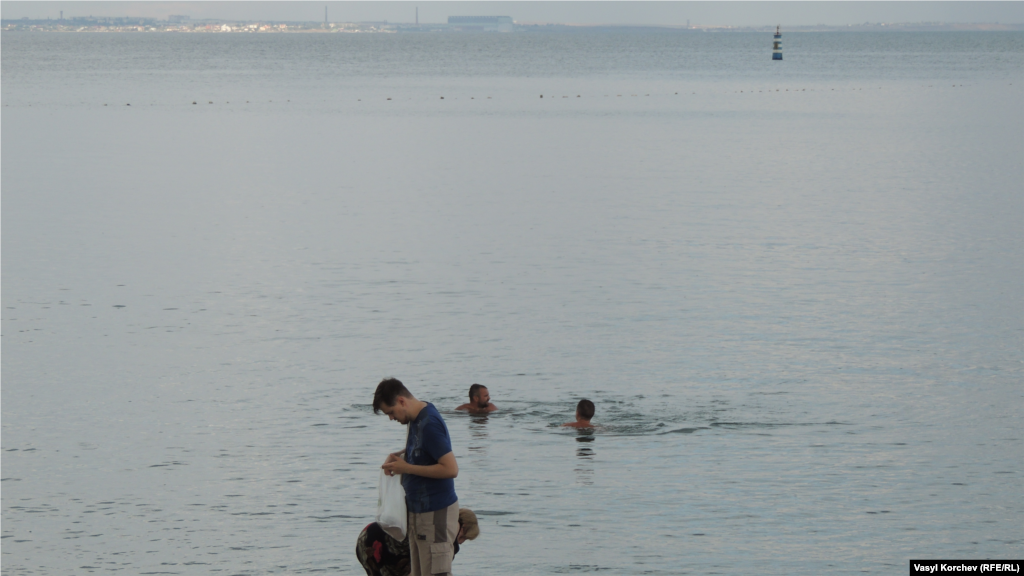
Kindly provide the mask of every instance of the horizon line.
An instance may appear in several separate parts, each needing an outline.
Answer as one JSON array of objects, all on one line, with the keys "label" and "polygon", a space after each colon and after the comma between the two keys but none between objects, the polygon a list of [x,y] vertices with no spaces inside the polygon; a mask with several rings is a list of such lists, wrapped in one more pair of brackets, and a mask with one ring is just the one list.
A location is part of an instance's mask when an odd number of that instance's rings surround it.
[{"label": "horizon line", "polygon": [[[243,23],[257,23],[264,22],[306,24],[324,24],[323,20],[210,18],[199,18],[173,22],[169,19],[177,15],[157,17],[93,15],[83,16],[67,16],[62,20],[58,18],[0,18],[2,22],[16,23],[21,22],[53,22],[84,20],[133,20],[182,24],[206,22]],[[602,23],[520,20],[513,20],[513,24],[519,26],[561,26],[579,28],[647,28],[684,29],[727,28],[739,29],[748,28],[776,27],[780,24],[743,24],[703,23],[681,24],[647,23]],[[1004,22],[1000,21],[980,22],[966,22],[923,20],[921,21],[881,21],[850,24],[839,24],[819,23],[813,24],[783,25],[783,30],[795,31],[801,29],[825,27],[832,28],[844,28],[873,26],[939,26],[962,27],[997,26],[1024,26],[1024,22]],[[446,22],[427,22],[372,20],[334,20],[326,22],[332,24],[366,24],[370,23],[403,26],[466,26],[463,24],[450,24]]]}]

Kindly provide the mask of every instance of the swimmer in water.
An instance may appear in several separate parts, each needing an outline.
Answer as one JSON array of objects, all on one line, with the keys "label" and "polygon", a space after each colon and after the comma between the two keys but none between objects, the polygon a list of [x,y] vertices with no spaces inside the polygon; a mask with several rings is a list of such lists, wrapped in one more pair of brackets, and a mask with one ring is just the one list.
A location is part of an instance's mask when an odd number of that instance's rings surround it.
[{"label": "swimmer in water", "polygon": [[463,404],[457,407],[456,410],[465,410],[472,414],[486,414],[497,410],[496,406],[490,402],[490,398],[488,390],[485,386],[478,384],[473,384],[469,390],[469,403]]},{"label": "swimmer in water", "polygon": [[578,403],[575,415],[577,421],[564,424],[561,426],[577,428],[592,428],[595,426],[590,424],[595,412],[595,406],[590,400],[582,399]]}]

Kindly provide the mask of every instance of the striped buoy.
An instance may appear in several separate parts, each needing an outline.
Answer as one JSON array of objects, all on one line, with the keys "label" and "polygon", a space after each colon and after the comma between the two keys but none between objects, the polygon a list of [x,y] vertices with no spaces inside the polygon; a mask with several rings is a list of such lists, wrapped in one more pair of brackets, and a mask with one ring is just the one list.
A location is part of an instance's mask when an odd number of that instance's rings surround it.
[{"label": "striped buoy", "polygon": [[782,54],[781,39],[780,26],[778,26],[774,37],[773,49],[772,60],[782,60],[783,58]]}]

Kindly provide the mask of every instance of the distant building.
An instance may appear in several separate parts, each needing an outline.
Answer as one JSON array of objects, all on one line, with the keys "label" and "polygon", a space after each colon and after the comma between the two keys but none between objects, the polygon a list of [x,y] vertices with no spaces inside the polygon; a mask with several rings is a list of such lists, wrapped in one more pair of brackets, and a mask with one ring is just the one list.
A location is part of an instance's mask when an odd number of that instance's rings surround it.
[{"label": "distant building", "polygon": [[514,22],[512,18],[508,16],[448,16],[448,22],[449,26],[454,26],[464,30],[494,31],[509,32],[514,30]]}]

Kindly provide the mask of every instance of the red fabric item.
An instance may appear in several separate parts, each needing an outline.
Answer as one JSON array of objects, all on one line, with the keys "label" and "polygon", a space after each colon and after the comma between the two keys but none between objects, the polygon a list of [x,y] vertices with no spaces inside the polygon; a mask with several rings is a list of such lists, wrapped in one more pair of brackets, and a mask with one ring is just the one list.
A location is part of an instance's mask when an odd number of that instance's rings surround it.
[{"label": "red fabric item", "polygon": [[373,555],[375,560],[379,563],[381,560],[381,553],[383,545],[380,541],[374,541],[373,546]]}]

